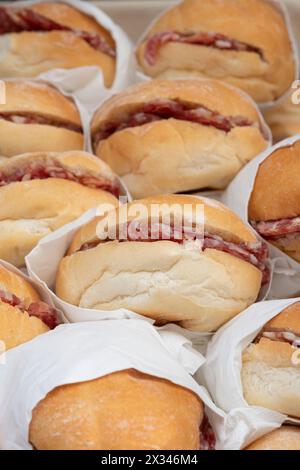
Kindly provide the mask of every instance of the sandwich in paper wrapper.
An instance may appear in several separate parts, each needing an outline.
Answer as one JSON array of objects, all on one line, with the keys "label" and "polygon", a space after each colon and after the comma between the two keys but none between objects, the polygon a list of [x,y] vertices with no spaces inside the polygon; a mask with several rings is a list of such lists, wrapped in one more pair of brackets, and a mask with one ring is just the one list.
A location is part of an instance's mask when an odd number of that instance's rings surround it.
[{"label": "sandwich in paper wrapper", "polygon": [[[101,27],[111,34],[116,46],[116,59],[115,74],[110,88],[105,87],[103,74],[100,68],[96,66],[89,66],[79,67],[68,69],[58,68],[48,72],[45,72],[47,76],[56,81],[56,83],[60,82],[61,88],[68,93],[76,91],[84,100],[87,106],[93,108],[93,103],[97,102],[97,106],[104,100],[112,94],[128,86],[131,81],[132,69],[131,63],[132,59],[131,53],[132,47],[130,40],[124,31],[117,25],[103,12],[98,8],[88,2],[84,2],[79,0],[66,0],[62,1],[58,0],[56,3],[60,3],[73,8],[87,15],[98,22]],[[46,0],[38,0],[40,1],[12,2],[2,2],[1,7],[21,8],[30,9],[30,7],[39,4],[46,4],[44,9],[51,8],[51,3]],[[44,13],[43,5],[41,5],[39,12]],[[44,48],[51,47],[50,45],[45,44]],[[43,48],[40,53],[43,54]]]},{"label": "sandwich in paper wrapper", "polygon": [[[211,447],[214,440],[212,432],[223,419],[223,414],[212,402],[205,388],[198,385],[191,375],[203,364],[204,358],[191,348],[189,341],[176,330],[165,327],[158,329],[146,322],[134,320],[117,320],[113,321],[61,325],[51,332],[26,344],[13,349],[6,354],[6,365],[0,365],[0,410],[2,429],[6,432],[0,432],[0,448],[8,450],[31,450],[30,437],[36,449],[43,447],[32,428],[29,436],[29,428],[35,406],[50,392],[58,386],[89,381],[121,371],[133,371],[137,380],[140,373],[160,379],[164,379],[186,389],[185,393],[190,393],[190,402],[199,399],[203,415],[210,424],[207,439],[202,432],[200,439],[203,448]],[[148,402],[145,409],[148,419],[159,397],[158,395],[152,404]],[[59,431],[63,435],[69,422],[66,415]],[[125,426],[115,431],[117,435],[122,434]],[[60,414],[56,413],[52,423],[60,419]],[[195,431],[197,443],[199,438],[197,425]],[[151,434],[151,427],[142,428]],[[114,395],[111,395],[107,402],[114,400]],[[172,433],[182,432],[173,429]],[[60,438],[56,433],[53,439]],[[165,438],[169,442],[168,432]],[[145,383],[146,376],[141,376]],[[139,401],[144,398],[140,394]],[[143,438],[139,434],[139,440]],[[100,436],[100,440],[106,437]],[[179,411],[174,409],[175,414]]]},{"label": "sandwich in paper wrapper", "polygon": [[[202,383],[206,385],[215,403],[227,413],[226,424],[223,429],[220,444],[222,449],[242,449],[265,434],[280,427],[283,423],[296,425],[300,425],[300,420],[274,410],[283,407],[288,408],[296,403],[298,394],[292,390],[293,384],[297,389],[297,379],[292,376],[292,362],[289,366],[280,364],[280,352],[270,349],[271,359],[264,357],[264,352],[267,348],[289,348],[288,354],[295,353],[300,359],[299,349],[290,346],[286,341],[291,338],[291,331],[284,331],[280,331],[278,320],[273,320],[279,313],[281,325],[287,319],[288,330],[290,326],[290,319],[299,317],[299,299],[267,301],[254,304],[219,330],[209,344],[205,363],[198,373]],[[260,377],[257,367],[264,367],[258,362],[263,360],[275,361],[272,368],[266,362],[265,367]],[[269,403],[270,407],[254,405],[249,405],[244,396],[245,392],[252,403]],[[252,353],[253,358],[249,361],[247,355]],[[282,373],[281,380],[277,376]],[[270,345],[264,345],[270,340]],[[295,365],[295,371],[300,367]],[[272,320],[275,324],[268,323]]]},{"label": "sandwich in paper wrapper", "polygon": [[[135,82],[148,80],[152,78],[178,79],[191,78],[213,78],[223,80],[227,73],[230,77],[230,72],[234,66],[238,66],[239,62],[236,55],[229,62],[228,68],[221,69],[223,73],[222,77],[215,74],[217,64],[220,59],[219,53],[225,50],[225,54],[229,52],[232,46],[227,43],[232,41],[226,34],[216,34],[217,42],[213,41],[214,32],[220,27],[219,17],[228,14],[228,28],[233,27],[232,19],[238,13],[232,8],[232,17],[228,11],[231,7],[230,3],[222,5],[215,1],[205,0],[202,5],[200,0],[176,1],[174,6],[168,8],[155,18],[140,38],[137,44],[135,52]],[[269,76],[264,83],[265,66],[258,67],[259,72],[256,80],[251,81],[255,73],[255,62],[245,58],[245,62],[241,64],[243,71],[236,69],[236,77],[232,76],[230,81],[224,80],[243,90],[243,80],[248,71],[250,77],[247,94],[252,96],[261,108],[269,108],[289,94],[288,86],[285,92],[272,99],[267,90],[262,94],[261,90],[265,90],[265,85],[272,82],[272,75],[274,75],[274,67],[270,67]],[[282,15],[290,44],[290,51],[293,57],[294,66],[293,79],[297,80],[298,76],[299,62],[298,45],[294,35],[288,11],[284,2],[280,0],[265,0],[267,9],[269,4]],[[197,18],[196,11],[198,7],[204,8],[198,14],[202,19],[204,27],[203,31],[192,31],[195,26],[193,19]],[[265,18],[271,12],[263,11],[258,11],[258,5],[253,4],[248,15],[258,14],[257,23],[260,18]],[[165,46],[165,51],[161,55],[162,66],[161,71],[156,63],[152,63],[152,59],[158,60],[159,48]],[[195,45],[204,45],[209,47],[200,48],[200,52],[184,50],[182,49],[190,44]],[[151,31],[153,35],[148,37],[149,47],[148,53],[152,58],[147,65],[146,52],[146,39]],[[213,76],[208,74],[205,68],[201,69],[201,64],[211,64]],[[177,70],[175,62],[180,57],[183,61],[182,68]],[[242,25],[239,18],[235,34],[239,36]],[[148,75],[142,70],[146,66],[150,71],[153,67],[153,76]],[[265,61],[262,51],[252,50],[262,55],[261,62]],[[215,57],[210,55],[210,49],[215,49]],[[278,52],[274,43],[272,50],[273,54]],[[224,8],[216,15],[216,8]],[[206,38],[204,31],[211,31]],[[176,51],[176,45],[183,48]],[[173,58],[168,65],[170,54]],[[280,29],[280,25],[277,24],[273,26]],[[226,20],[222,27],[226,28]],[[252,41],[248,37],[247,44]],[[237,52],[245,49],[237,48]],[[199,70],[195,65],[198,61]],[[216,21],[213,26],[209,23]],[[255,31],[250,28],[251,34]],[[250,21],[247,15],[246,21]],[[206,14],[208,18],[203,18]]]},{"label": "sandwich in paper wrapper", "polygon": [[[261,210],[267,212],[274,203],[274,211],[279,210],[285,213],[296,210],[293,206],[297,205],[297,197],[293,196],[297,190],[298,173],[293,172],[293,165],[297,165],[297,149],[300,144],[300,135],[280,142],[257,157],[243,168],[223,194],[222,201],[245,221],[250,222],[248,214],[256,178],[259,170],[267,158],[275,156],[273,169],[275,173],[269,173],[269,181],[261,184],[269,169],[272,162],[264,168],[264,175],[258,183],[264,194],[259,204],[258,213]],[[274,237],[274,244],[269,242],[273,239],[268,237],[263,239],[267,242],[273,267],[273,279],[267,299],[278,299],[298,296],[300,291],[300,264],[297,260],[297,248],[293,251],[287,248],[286,252],[279,248]],[[297,221],[296,214],[287,217],[277,216],[271,216],[260,219],[265,220],[269,219],[272,223],[272,229],[283,229],[282,235],[293,236],[293,230],[297,239],[297,229],[293,228],[289,221]],[[287,184],[275,180],[280,174],[284,179],[287,174]],[[288,165],[290,161],[289,171],[283,171],[280,165]],[[257,210],[258,197],[253,201],[253,207]],[[277,225],[273,225],[274,219],[282,219]],[[282,197],[284,191],[288,198],[287,202]],[[284,159],[281,149],[286,150]],[[290,184],[292,178],[295,184]],[[261,226],[257,222],[257,227]],[[270,184],[273,190],[271,191]]]}]

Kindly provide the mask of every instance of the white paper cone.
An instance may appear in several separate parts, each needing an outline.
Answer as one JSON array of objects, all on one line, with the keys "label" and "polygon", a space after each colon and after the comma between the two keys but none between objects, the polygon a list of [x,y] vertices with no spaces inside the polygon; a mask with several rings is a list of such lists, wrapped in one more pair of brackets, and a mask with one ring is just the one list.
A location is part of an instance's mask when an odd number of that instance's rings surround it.
[{"label": "white paper cone", "polygon": [[169,380],[174,383],[190,389],[204,401],[212,426],[214,426],[214,420],[222,422],[222,413],[212,403],[205,389],[199,385],[191,376],[204,362],[203,357],[192,349],[185,337],[172,331],[156,329],[147,322],[121,320],[115,321],[62,325],[50,332],[27,343],[9,351],[6,356],[6,365],[0,365],[0,448],[12,450],[31,449],[28,439],[28,431],[33,408],[51,391],[57,386],[91,380],[114,372],[133,368],[141,372]]},{"label": "white paper cone", "polygon": [[300,299],[290,299],[257,303],[251,306],[237,317],[232,320],[218,331],[208,346],[206,361],[197,376],[207,387],[216,405],[228,413],[220,440],[221,447],[225,449],[243,448],[266,433],[277,428],[285,421],[300,425],[300,420],[293,420],[282,414],[260,407],[249,406],[243,397],[243,393],[240,372],[242,365],[242,353],[257,335],[266,323],[291,304],[300,301]]},{"label": "white paper cone", "polygon": [[[248,222],[248,204],[254,184],[256,175],[260,164],[271,154],[277,149],[291,145],[300,139],[300,135],[282,141],[264,152],[246,165],[236,177],[223,194],[221,201],[235,212],[246,222]],[[279,249],[268,243],[271,258],[274,269],[273,278],[268,296],[269,299],[278,299],[288,297],[294,297],[300,294],[300,263],[294,260]]]}]

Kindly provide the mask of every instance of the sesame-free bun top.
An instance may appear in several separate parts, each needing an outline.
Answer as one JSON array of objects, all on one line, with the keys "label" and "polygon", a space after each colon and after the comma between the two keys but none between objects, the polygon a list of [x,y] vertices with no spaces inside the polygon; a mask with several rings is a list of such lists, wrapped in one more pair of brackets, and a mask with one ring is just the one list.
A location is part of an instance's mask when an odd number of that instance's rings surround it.
[{"label": "sesame-free bun top", "polygon": [[[153,77],[168,78],[191,77],[198,78],[207,76],[224,80],[245,90],[259,102],[271,101],[280,96],[288,89],[295,77],[295,63],[289,35],[285,19],[281,11],[269,1],[259,0],[186,0],[172,8],[160,17],[152,26],[137,51],[137,58],[143,70]],[[164,32],[195,33],[204,32],[221,34],[229,38],[255,47],[261,50],[263,57],[256,53],[219,49],[193,44],[184,44],[173,42],[167,42],[159,50],[156,62],[152,67],[144,58],[146,41],[155,34]],[[270,34],[271,29],[275,34]]]},{"label": "sesame-free bun top", "polygon": [[29,432],[29,440],[34,447],[39,450],[159,450],[200,450],[200,428],[204,414],[203,404],[193,392],[162,378],[155,377],[132,369],[128,369],[106,375],[89,381],[64,385],[56,388],[37,404],[33,411]]},{"label": "sesame-free bun top", "polygon": [[266,221],[297,217],[300,213],[300,139],[294,143],[283,147],[276,150],[261,163],[258,169],[248,207],[249,220],[254,221]]},{"label": "sesame-free bun top", "polygon": [[141,106],[158,99],[177,100],[185,103],[202,106],[226,116],[243,116],[259,126],[261,122],[259,114],[253,102],[247,96],[236,89],[226,84],[216,80],[207,79],[197,80],[175,80],[173,81],[157,79],[137,84],[107,100],[98,110],[95,114],[92,121],[92,134],[107,122],[121,122],[128,114]]},{"label": "sesame-free bun top", "polygon": [[69,122],[81,126],[81,121],[79,112],[74,102],[62,94],[54,87],[48,84],[41,82],[37,82],[26,80],[4,80],[5,88],[5,104],[0,104],[0,113],[10,113],[17,112],[28,113],[51,118],[55,118],[56,121]]},{"label": "sesame-free bun top", "polygon": [[[127,221],[129,222],[137,218],[132,209],[141,205],[147,212],[150,216],[151,205],[165,205],[162,209],[162,214],[170,214],[172,219],[172,215],[181,214],[181,209],[185,205],[184,215],[189,221],[196,222],[196,208],[200,206],[204,207],[204,219],[205,231],[214,234],[221,236],[224,240],[239,243],[252,243],[258,241],[253,231],[244,224],[241,219],[225,206],[219,202],[208,198],[185,195],[165,195],[163,196],[151,197],[133,202],[116,208],[116,214],[113,212],[107,214],[106,218],[108,224],[111,218],[116,219],[118,227],[119,214],[128,214]],[[78,251],[83,244],[92,242],[98,239],[97,232],[97,226],[100,220],[104,227],[103,217],[98,217],[93,220],[81,228],[76,234],[70,246],[68,254]],[[144,220],[143,214],[140,220]],[[151,220],[151,216],[146,219]]]},{"label": "sesame-free bun top", "polygon": [[300,335],[300,302],[296,302],[290,306],[285,309],[266,324],[264,328],[265,331],[269,331],[269,329],[276,331],[277,330],[291,331],[295,333]]},{"label": "sesame-free bun top", "polygon": [[300,450],[300,427],[294,426],[289,426],[285,425],[280,428],[275,430],[272,432],[265,435],[248,446],[245,450],[276,450],[281,451],[296,450]]}]

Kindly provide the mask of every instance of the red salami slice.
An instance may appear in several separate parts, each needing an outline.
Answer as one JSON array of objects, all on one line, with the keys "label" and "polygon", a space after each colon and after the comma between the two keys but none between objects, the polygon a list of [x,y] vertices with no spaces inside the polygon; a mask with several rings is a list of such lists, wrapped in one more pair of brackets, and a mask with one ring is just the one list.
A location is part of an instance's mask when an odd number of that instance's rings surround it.
[{"label": "red salami slice", "polygon": [[8,304],[14,307],[16,307],[23,312],[27,312],[30,316],[34,316],[38,318],[46,324],[50,329],[53,329],[60,324],[58,317],[57,311],[44,302],[40,301],[31,303],[27,309],[24,304],[18,297],[11,293],[0,289],[0,301]]},{"label": "red salami slice", "polygon": [[236,127],[254,126],[254,123],[247,118],[242,116],[224,116],[215,111],[209,109],[203,106],[197,105],[188,105],[174,100],[163,99],[145,104],[127,116],[127,118],[121,122],[108,123],[92,136],[95,147],[102,140],[107,138],[114,133],[127,128],[140,126],[152,122],[172,118],[197,123],[206,126],[211,126],[227,133]]},{"label": "red salami slice", "polygon": [[72,172],[72,171],[65,168],[56,161],[54,160],[48,163],[44,162],[34,162],[29,164],[10,173],[0,172],[0,187],[16,182],[27,181],[37,179],[58,178],[73,181],[88,187],[93,188],[101,189],[110,193],[117,197],[120,195],[120,186],[117,179],[111,181],[104,177]]},{"label": "red salami slice", "polygon": [[28,8],[14,8],[0,7],[0,34],[17,33],[24,31],[33,32],[69,31],[81,38],[96,50],[112,57],[116,57],[115,50],[107,43],[105,39],[98,34],[70,28],[53,21],[34,11]]},{"label": "red salami slice", "polygon": [[1,119],[18,124],[33,124],[46,125],[65,129],[80,133],[82,132],[82,126],[69,122],[64,122],[56,120],[52,118],[30,113],[20,113],[2,112],[0,115],[0,119]]},{"label": "red salami slice", "polygon": [[161,47],[168,43],[173,42],[211,47],[222,50],[227,50],[248,52],[257,53],[263,60],[263,53],[259,48],[237,40],[228,37],[219,33],[201,32],[180,33],[178,32],[161,32],[156,34],[155,34],[148,39],[146,44],[144,56],[146,61],[149,65],[154,66],[157,60],[158,54]]}]

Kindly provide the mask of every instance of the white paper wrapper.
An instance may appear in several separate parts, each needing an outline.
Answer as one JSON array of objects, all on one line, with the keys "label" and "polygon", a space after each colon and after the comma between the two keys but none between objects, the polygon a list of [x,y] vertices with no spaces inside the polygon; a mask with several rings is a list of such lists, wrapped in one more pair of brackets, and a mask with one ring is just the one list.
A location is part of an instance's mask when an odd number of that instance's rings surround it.
[{"label": "white paper wrapper", "polygon": [[11,350],[6,355],[6,365],[0,365],[0,449],[5,450],[30,450],[31,446],[28,441],[28,431],[33,408],[52,390],[57,386],[91,380],[118,371],[133,368],[141,372],[165,379],[192,390],[204,401],[211,424],[222,420],[222,413],[212,403],[205,389],[197,384],[191,376],[204,363],[204,358],[191,348],[189,341],[182,335],[167,328],[157,329],[147,322],[120,320],[115,321],[61,325],[54,330],[25,344]]},{"label": "white paper wrapper", "polygon": [[56,275],[60,260],[63,258],[75,234],[80,227],[93,219],[98,213],[98,209],[91,209],[75,221],[68,224],[44,238],[39,243],[27,256],[25,260],[29,276],[43,287],[51,297],[55,305],[63,311],[68,321],[74,322],[119,319],[140,318],[150,323],[154,322],[150,319],[144,317],[126,309],[121,309],[108,311],[80,308],[65,302],[55,295],[53,291],[55,284]]},{"label": "white paper wrapper", "polygon": [[[295,63],[295,81],[298,77],[299,63],[299,56],[298,45],[296,39],[294,35],[288,10],[285,4],[282,0],[265,0],[276,7],[280,11],[284,18],[287,26],[288,31],[291,44],[293,51]],[[171,6],[167,8],[151,22],[149,26],[139,39],[136,48],[137,49],[153,26],[156,22],[177,4],[181,4],[181,0],[179,0],[174,2]],[[152,79],[144,73],[138,63],[134,53],[134,59],[135,75],[134,79],[136,83]],[[261,108],[267,108],[272,106],[276,103],[282,100],[287,96],[287,92],[275,101],[271,102],[262,103],[258,106]]]},{"label": "white paper wrapper", "polygon": [[[46,73],[47,77],[50,72],[51,80],[57,80],[61,86],[67,93],[76,91],[78,99],[84,100],[85,107],[92,113],[97,109],[101,102],[113,94],[127,87],[132,80],[132,45],[126,33],[117,25],[102,11],[90,2],[75,0],[56,0],[57,4],[59,2],[67,4],[94,18],[103,27],[110,32],[115,41],[117,57],[116,62],[116,75],[111,89],[105,88],[102,75],[102,71],[97,67],[81,67],[69,70],[63,69],[57,69]],[[32,4],[46,2],[49,0],[35,0],[33,1],[7,2],[3,2],[3,6],[28,7]]]},{"label": "white paper wrapper", "polygon": [[287,307],[300,299],[284,300],[263,302],[253,305],[218,331],[208,346],[206,360],[198,376],[208,388],[215,403],[228,414],[226,418],[225,426],[221,429],[220,447],[226,449],[239,449],[243,448],[263,435],[277,428],[285,421],[300,425],[300,420],[294,420],[280,413],[260,407],[249,406],[243,396],[240,372],[242,364],[242,352],[252,341],[267,322]]},{"label": "white paper wrapper", "polygon": [[[300,139],[300,135],[287,139],[277,144],[264,152],[246,165],[236,177],[223,194],[221,201],[235,212],[246,222],[248,222],[248,204],[259,165],[272,153],[277,149],[291,145]],[[274,246],[268,243],[274,269],[273,278],[268,296],[269,299],[279,299],[289,297],[295,297],[299,295],[300,291],[300,264]]]},{"label": "white paper wrapper", "polygon": [[[0,259],[0,266],[1,266],[23,278],[25,280],[31,284],[38,293],[43,301],[49,305],[55,308],[55,305],[52,299],[52,298],[47,289],[44,288],[41,284],[42,283],[37,282],[32,279],[31,279],[22,271],[16,268],[16,267],[5,261]],[[61,322],[66,323],[67,321],[65,317],[60,309],[59,308],[57,312],[59,318]]]}]

